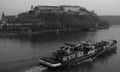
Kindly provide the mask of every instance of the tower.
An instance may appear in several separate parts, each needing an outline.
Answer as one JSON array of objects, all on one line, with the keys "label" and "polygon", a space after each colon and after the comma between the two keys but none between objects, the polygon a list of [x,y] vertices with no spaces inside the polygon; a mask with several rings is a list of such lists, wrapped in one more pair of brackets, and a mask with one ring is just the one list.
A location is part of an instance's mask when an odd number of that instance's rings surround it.
[{"label": "tower", "polygon": [[31,6],[31,10],[35,9],[34,8],[32,4]]},{"label": "tower", "polygon": [[3,21],[5,14],[4,16],[4,12],[2,12],[2,19]]}]

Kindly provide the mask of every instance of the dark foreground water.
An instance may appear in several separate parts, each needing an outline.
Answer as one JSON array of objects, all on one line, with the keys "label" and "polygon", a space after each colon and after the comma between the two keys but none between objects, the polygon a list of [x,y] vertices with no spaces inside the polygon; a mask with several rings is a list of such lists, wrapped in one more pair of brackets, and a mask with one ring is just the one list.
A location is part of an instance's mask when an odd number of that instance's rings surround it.
[{"label": "dark foreground water", "polygon": [[[109,29],[99,30],[95,32],[91,32],[75,31],[68,31],[56,33],[56,32],[47,33],[43,33],[38,35],[16,36],[0,36],[0,72],[22,72],[27,69],[35,66],[39,66],[40,67],[38,60],[41,56],[47,56],[51,54],[54,51],[60,48],[63,44],[67,42],[67,43],[71,43],[75,44],[79,43],[80,40],[86,40],[90,38],[94,39],[96,41],[104,40],[109,39],[115,39],[118,41],[118,45],[117,50],[114,50],[103,55],[99,57],[93,62],[89,62],[77,65],[70,67],[59,69],[51,69],[47,68],[43,70],[40,70],[40,72],[119,72],[120,70],[120,43],[119,45],[120,39],[120,26],[118,25],[116,26],[111,26]],[[42,66],[41,68],[43,68]]]}]

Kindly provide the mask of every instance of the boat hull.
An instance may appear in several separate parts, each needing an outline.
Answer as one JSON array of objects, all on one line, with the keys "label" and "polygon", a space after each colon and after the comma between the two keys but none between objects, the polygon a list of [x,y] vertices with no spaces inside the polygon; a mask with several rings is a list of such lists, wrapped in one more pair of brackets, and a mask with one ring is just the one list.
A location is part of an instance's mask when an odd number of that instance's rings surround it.
[{"label": "boat hull", "polygon": [[42,64],[48,67],[53,68],[59,67],[63,64],[59,63],[51,63],[41,59],[37,60]]},{"label": "boat hull", "polygon": [[98,54],[103,52],[103,50],[102,50],[98,52],[93,53],[95,54],[87,55],[87,54],[81,57],[73,59],[59,63],[51,63],[41,59],[39,59],[39,62],[44,65],[50,68],[54,68],[66,66],[71,65],[73,65],[77,63],[82,63],[88,61],[90,61],[94,58],[98,56]]}]

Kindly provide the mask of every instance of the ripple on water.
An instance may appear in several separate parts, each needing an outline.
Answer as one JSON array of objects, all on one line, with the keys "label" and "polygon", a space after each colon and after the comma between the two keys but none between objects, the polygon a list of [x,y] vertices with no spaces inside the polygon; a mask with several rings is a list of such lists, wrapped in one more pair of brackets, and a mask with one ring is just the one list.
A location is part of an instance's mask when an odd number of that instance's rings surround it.
[{"label": "ripple on water", "polygon": [[47,69],[47,67],[41,66],[34,66],[36,67],[32,67],[27,70],[23,71],[26,72],[42,72],[42,71]]}]

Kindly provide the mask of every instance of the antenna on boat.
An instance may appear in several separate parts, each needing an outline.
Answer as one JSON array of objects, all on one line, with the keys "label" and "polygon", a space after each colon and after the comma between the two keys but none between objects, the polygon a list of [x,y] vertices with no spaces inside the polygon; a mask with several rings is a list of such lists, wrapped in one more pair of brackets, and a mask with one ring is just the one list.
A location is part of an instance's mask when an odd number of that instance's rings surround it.
[{"label": "antenna on boat", "polygon": [[79,42],[82,43],[83,43],[83,40],[80,39]]},{"label": "antenna on boat", "polygon": [[79,42],[81,43],[82,42],[80,38]]}]

